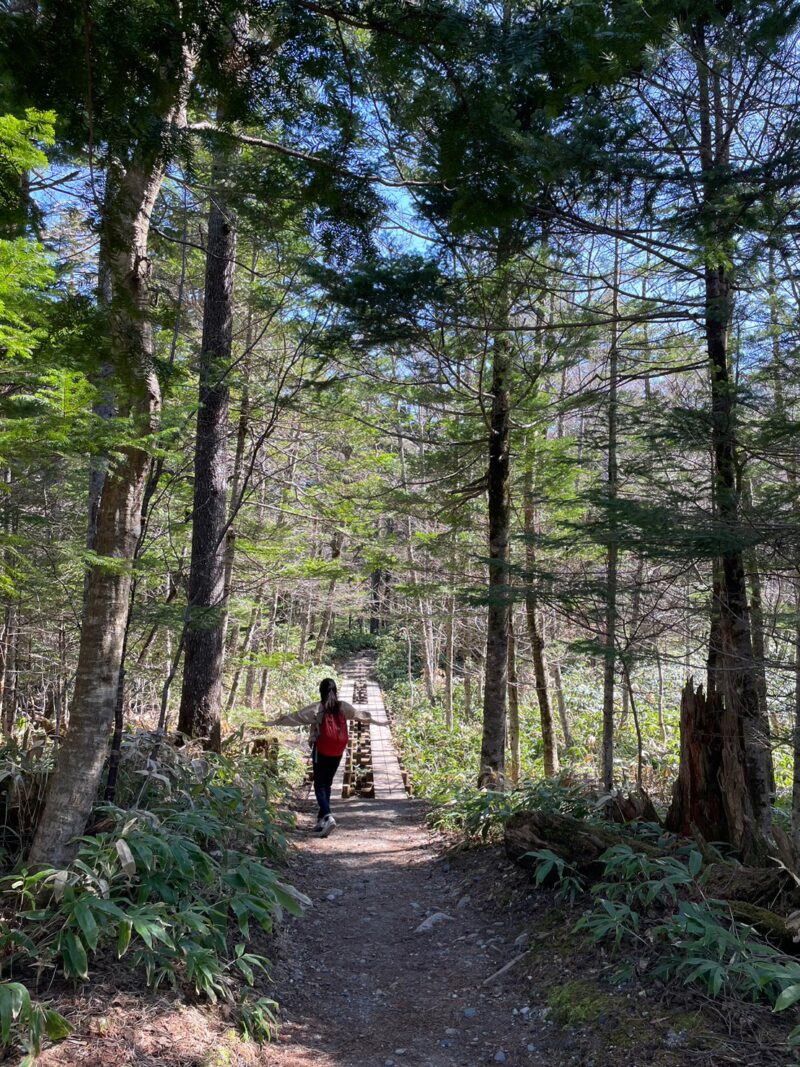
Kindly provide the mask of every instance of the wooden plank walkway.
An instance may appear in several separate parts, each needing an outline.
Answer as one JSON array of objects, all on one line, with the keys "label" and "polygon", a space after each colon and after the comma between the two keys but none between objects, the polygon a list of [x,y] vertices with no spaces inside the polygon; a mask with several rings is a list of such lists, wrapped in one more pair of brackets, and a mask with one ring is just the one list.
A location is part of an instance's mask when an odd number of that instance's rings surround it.
[{"label": "wooden plank walkway", "polygon": [[[407,798],[407,792],[404,785],[380,687],[377,683],[367,678],[365,668],[357,661],[352,673],[343,673],[340,689],[342,698],[358,707],[367,709],[375,721],[370,727],[371,753],[375,794],[376,800],[402,800]],[[342,796],[344,763],[343,759],[333,784],[334,795]],[[366,683],[366,703],[362,702],[356,705],[353,698],[356,685]]]}]

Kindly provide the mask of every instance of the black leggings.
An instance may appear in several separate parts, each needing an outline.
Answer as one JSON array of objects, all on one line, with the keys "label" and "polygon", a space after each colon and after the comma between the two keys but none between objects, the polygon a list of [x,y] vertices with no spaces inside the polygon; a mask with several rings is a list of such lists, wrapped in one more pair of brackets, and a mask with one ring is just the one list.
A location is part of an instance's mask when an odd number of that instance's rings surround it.
[{"label": "black leggings", "polygon": [[332,783],[342,757],[328,756],[318,753],[315,746],[312,753],[314,790],[319,806],[319,818],[330,815],[330,803]]}]

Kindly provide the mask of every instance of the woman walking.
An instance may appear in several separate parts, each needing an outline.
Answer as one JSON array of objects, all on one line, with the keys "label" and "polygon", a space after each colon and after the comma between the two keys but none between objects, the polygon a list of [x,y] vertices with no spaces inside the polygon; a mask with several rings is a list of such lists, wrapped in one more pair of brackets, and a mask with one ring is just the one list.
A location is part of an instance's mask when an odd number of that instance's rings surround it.
[{"label": "woman walking", "polygon": [[339,699],[335,680],[325,677],[319,684],[320,699],[319,703],[306,706],[296,713],[284,715],[268,725],[290,725],[309,724],[309,742],[312,752],[313,780],[318,807],[318,816],[312,832],[321,837],[327,837],[337,825],[330,808],[332,784],[349,739],[347,721],[354,720],[369,723],[375,721],[366,709],[356,708],[348,702]]},{"label": "woman walking", "polygon": [[317,821],[312,831],[322,837],[328,836],[336,825],[330,806],[332,783],[349,740],[346,712],[352,710],[354,718],[355,710],[351,705],[339,700],[335,681],[326,677],[320,684],[320,704],[309,731],[309,740],[312,750],[312,757],[314,790],[319,809]]}]

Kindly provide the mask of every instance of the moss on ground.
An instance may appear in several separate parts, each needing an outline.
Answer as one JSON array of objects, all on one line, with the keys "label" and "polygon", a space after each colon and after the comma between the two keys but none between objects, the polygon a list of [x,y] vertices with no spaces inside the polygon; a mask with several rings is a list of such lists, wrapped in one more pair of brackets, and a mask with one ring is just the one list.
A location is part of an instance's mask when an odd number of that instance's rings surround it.
[{"label": "moss on ground", "polygon": [[603,991],[592,981],[581,979],[573,979],[561,985],[551,987],[548,993],[548,1004],[551,1010],[551,1018],[555,1024],[563,1027],[576,1026],[597,1022],[601,1015],[606,1014],[616,1006],[613,996]]},{"label": "moss on ground", "polygon": [[[606,1035],[607,1046],[623,1051],[628,1051],[643,1047],[652,1041],[654,1034],[652,1021],[638,1014],[635,1004],[630,999],[605,989],[596,981],[576,978],[550,988],[547,997],[553,1023],[563,1028],[575,1028],[587,1026],[600,1030]],[[672,1029],[688,1031],[699,1028],[698,1016],[688,1015],[670,1020]]]},{"label": "moss on ground", "polygon": [[242,1062],[236,1050],[241,1043],[239,1036],[235,1030],[228,1030],[223,1036],[219,1045],[210,1051],[203,1060],[202,1067],[231,1067]]}]

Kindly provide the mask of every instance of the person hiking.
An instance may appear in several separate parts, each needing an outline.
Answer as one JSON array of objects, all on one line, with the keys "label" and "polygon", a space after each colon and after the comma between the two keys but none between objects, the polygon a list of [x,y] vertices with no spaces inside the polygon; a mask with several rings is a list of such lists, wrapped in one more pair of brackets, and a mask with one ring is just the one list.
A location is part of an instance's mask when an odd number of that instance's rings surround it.
[{"label": "person hiking", "polygon": [[319,808],[317,821],[312,832],[318,833],[320,837],[327,837],[337,825],[331,811],[330,804],[332,783],[349,740],[346,711],[355,712],[355,707],[339,700],[335,680],[325,677],[320,683],[320,702],[318,711],[309,729],[309,743],[312,749],[313,781],[315,794]]},{"label": "person hiking", "polygon": [[330,808],[332,784],[349,739],[347,722],[353,720],[370,723],[375,721],[366,709],[353,707],[349,702],[339,699],[335,680],[323,677],[319,685],[320,699],[319,703],[306,706],[295,713],[282,716],[267,725],[292,725],[309,724],[309,743],[311,747],[314,790],[318,805],[318,817],[311,832],[321,837],[327,837],[337,825]]}]

